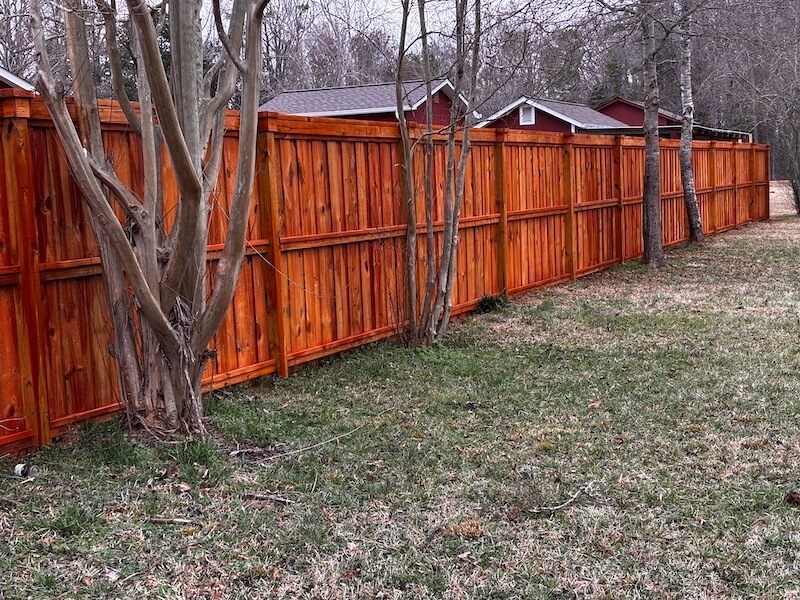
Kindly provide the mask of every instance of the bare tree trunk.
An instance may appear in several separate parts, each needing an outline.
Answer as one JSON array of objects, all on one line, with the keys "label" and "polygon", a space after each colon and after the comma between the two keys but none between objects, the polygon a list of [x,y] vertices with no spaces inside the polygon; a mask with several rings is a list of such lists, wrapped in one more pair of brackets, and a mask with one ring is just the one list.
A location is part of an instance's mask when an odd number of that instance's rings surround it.
[{"label": "bare tree trunk", "polygon": [[[432,315],[432,306],[436,282],[436,266],[434,220],[433,164],[434,160],[433,119],[432,78],[430,60],[430,52],[425,9],[425,0],[418,0],[418,11],[420,26],[420,34],[422,45],[422,55],[423,71],[426,89],[426,120],[424,161],[425,159],[424,184],[425,188],[426,250],[426,269],[425,292],[421,313],[420,336],[426,336],[426,332],[430,331],[430,322]],[[428,335],[425,340],[430,344],[432,340]]]},{"label": "bare tree trunk", "polygon": [[[472,116],[480,54],[481,26],[481,0],[473,2],[474,12],[470,13],[469,0],[457,0],[455,22],[456,54],[451,113],[447,133],[444,197],[444,218],[441,246],[437,255],[434,228],[435,201],[433,179],[433,167],[435,156],[432,87],[429,36],[426,20],[426,1],[419,0],[418,5],[426,96],[426,127],[422,137],[424,141],[424,185],[426,234],[425,289],[421,310],[418,314],[417,271],[416,185],[412,168],[415,148],[420,139],[412,140],[403,110],[405,98],[402,89],[402,77],[406,48],[410,0],[403,0],[403,18],[401,24],[399,57],[395,83],[397,112],[403,147],[404,169],[404,201],[409,222],[407,234],[406,279],[408,287],[408,309],[410,313],[408,341],[431,344],[445,335],[451,314],[453,287],[456,271],[459,222],[464,195],[464,181],[470,150],[469,135],[473,120]],[[474,27],[471,32],[466,27],[471,16]],[[461,137],[461,150],[457,151],[457,137]],[[461,100],[467,97],[466,108]]]},{"label": "bare tree trunk", "polygon": [[693,169],[692,144],[694,117],[694,104],[692,86],[691,22],[689,0],[682,0],[680,4],[680,17],[681,21],[680,32],[681,53],[680,70],[680,79],[682,103],[682,122],[679,154],[681,177],[684,193],[684,200],[689,229],[689,242],[698,245],[703,245],[705,241],[700,213],[697,200]]},{"label": "bare tree trunk", "polygon": [[800,131],[791,122],[786,130],[784,145],[791,149],[786,153],[788,157],[787,173],[792,191],[792,200],[796,213],[800,215]]},{"label": "bare tree trunk", "polygon": [[407,50],[406,45],[407,30],[410,13],[410,0],[402,0],[402,16],[397,69],[395,77],[395,88],[396,108],[400,131],[403,156],[403,190],[407,221],[405,277],[407,302],[406,307],[408,323],[406,334],[406,344],[413,345],[417,343],[419,326],[417,303],[417,235],[416,208],[416,192],[414,179],[413,150],[414,146],[411,139],[404,109],[406,102],[403,80],[404,61]]},{"label": "bare tree trunk", "polygon": [[448,140],[448,171],[445,184],[445,212],[444,235],[439,271],[439,287],[429,332],[435,327],[434,339],[441,339],[448,329],[452,308],[453,287],[456,275],[457,250],[460,215],[463,204],[465,175],[470,152],[470,133],[473,121],[472,113],[475,102],[479,64],[481,32],[481,0],[474,1],[472,18],[474,27],[468,40],[467,22],[469,15],[468,0],[458,0],[456,7],[456,61],[454,98],[458,100],[464,93],[469,101],[463,118],[461,149],[457,168],[454,167],[455,151],[455,137],[460,114],[457,110],[458,102],[454,102],[451,114],[450,132]]},{"label": "bare tree trunk", "polygon": [[639,13],[641,20],[643,48],[643,67],[645,87],[644,114],[645,164],[642,216],[643,216],[643,252],[642,263],[655,267],[662,267],[666,265],[662,239],[660,211],[660,159],[658,115],[660,101],[657,74],[657,52],[655,34],[655,21],[652,12],[653,0],[640,2]]},{"label": "bare tree trunk", "polygon": [[[261,65],[260,24],[266,0],[234,0],[227,34],[218,22],[219,35],[226,53],[204,74],[199,19],[200,0],[175,0],[170,6],[171,82],[167,79],[149,8],[142,2],[128,0],[127,7],[134,33],[133,42],[141,115],[124,99],[121,104],[134,135],[141,137],[144,184],[141,198],[120,181],[104,152],[95,89],[85,66],[92,64],[87,41],[83,0],[69,0],[65,12],[69,60],[75,83],[77,126],[73,123],[62,94],[57,93],[43,32],[40,0],[33,0],[32,19],[38,63],[36,86],[48,107],[74,179],[83,194],[100,251],[107,297],[114,326],[113,354],[117,362],[127,417],[153,429],[204,433],[200,381],[209,355],[206,347],[221,324],[233,296],[245,249],[245,235],[254,180],[256,127]],[[206,278],[206,256],[209,203],[221,164],[222,134],[226,106],[236,88],[238,72],[242,74],[242,101],[236,179],[232,196],[225,244],[217,263],[215,283],[210,290]],[[177,216],[170,231],[165,231],[161,179],[162,142],[166,145],[179,193]],[[114,88],[122,98],[122,72],[116,44],[116,6],[95,0],[104,20]],[[116,217],[112,202],[125,213],[125,224]]]}]

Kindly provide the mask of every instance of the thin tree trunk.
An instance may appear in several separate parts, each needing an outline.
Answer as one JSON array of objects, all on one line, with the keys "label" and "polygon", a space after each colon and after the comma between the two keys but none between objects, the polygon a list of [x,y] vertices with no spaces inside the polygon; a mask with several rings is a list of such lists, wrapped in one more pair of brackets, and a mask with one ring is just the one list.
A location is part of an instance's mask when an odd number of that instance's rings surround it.
[{"label": "thin tree trunk", "polygon": [[644,133],[645,141],[645,165],[642,216],[643,216],[643,252],[642,263],[655,267],[662,267],[666,265],[662,239],[660,211],[660,155],[658,121],[658,114],[660,101],[657,74],[657,55],[654,18],[651,12],[653,6],[653,2],[642,2],[639,6],[642,30],[643,50],[643,66],[645,85]]},{"label": "thin tree trunk", "polygon": [[[33,0],[32,21],[38,66],[36,85],[51,114],[75,183],[81,189],[99,247],[108,302],[114,328],[111,352],[117,364],[125,409],[130,419],[160,430],[204,433],[200,382],[209,355],[207,347],[229,307],[245,252],[245,240],[255,168],[256,123],[261,65],[260,25],[266,0],[235,0],[230,22],[231,38],[221,32],[226,53],[217,65],[203,75],[198,0],[178,0],[170,9],[173,96],[155,35],[152,18],[146,5],[132,0],[127,3],[134,34],[132,49],[135,59],[141,115],[123,102],[123,110],[135,135],[141,138],[144,183],[141,198],[118,178],[104,152],[95,89],[85,65],[90,65],[83,0],[68,0],[65,16],[70,65],[73,73],[77,129],[63,98],[56,90],[41,19],[41,0]],[[210,290],[206,280],[206,255],[209,203],[219,171],[225,107],[236,87],[235,66],[243,75],[239,148],[225,244],[217,263],[214,286]],[[170,232],[164,230],[161,152],[165,144],[179,190],[177,216]],[[103,16],[107,40],[115,40],[116,14],[104,0],[95,0]],[[119,90],[122,79],[119,55],[111,48],[112,81]],[[126,214],[124,225],[116,216],[111,201]],[[210,93],[212,81],[217,82],[215,95],[201,98],[203,92]],[[240,58],[245,21],[248,42]]]},{"label": "thin tree trunk", "polygon": [[432,80],[430,61],[430,52],[425,9],[425,0],[418,0],[418,10],[420,25],[420,34],[422,45],[422,60],[426,91],[426,120],[424,161],[425,159],[424,183],[425,187],[426,253],[426,270],[425,291],[421,314],[420,335],[425,337],[427,344],[433,341],[427,333],[430,329],[433,301],[436,283],[436,267],[434,221],[433,169],[434,153],[433,127]]},{"label": "thin tree trunk", "polygon": [[413,144],[411,140],[404,110],[405,102],[405,94],[403,84],[403,70],[406,51],[406,41],[408,22],[410,10],[410,0],[403,0],[402,5],[403,10],[399,43],[397,71],[395,78],[395,94],[397,114],[401,136],[401,141],[403,156],[403,189],[407,218],[405,279],[406,287],[406,307],[408,323],[406,334],[406,343],[410,345],[417,344],[419,324],[417,305],[417,234],[416,211],[416,192],[413,175]]},{"label": "thin tree trunk", "polygon": [[[467,92],[468,104],[464,119],[461,153],[457,170],[454,194],[453,227],[453,234],[454,240],[450,250],[448,275],[445,288],[446,300],[444,304],[444,310],[437,329],[437,337],[441,338],[447,331],[451,317],[453,288],[455,280],[455,267],[457,263],[457,245],[461,211],[463,204],[465,189],[465,175],[471,148],[470,135],[473,119],[472,113],[475,103],[479,63],[482,20],[480,0],[475,0],[474,7],[474,28],[471,42],[470,69]],[[456,87],[458,91],[456,97],[460,94],[464,77],[464,67],[467,59],[468,47],[465,28],[466,24],[467,10],[466,0],[464,0],[459,39],[460,53],[462,61],[458,73],[459,81]]]},{"label": "thin tree trunk", "polygon": [[682,120],[679,157],[685,207],[688,221],[690,243],[702,246],[705,242],[702,222],[697,200],[693,169],[692,144],[694,117],[694,108],[692,84],[691,23],[689,0],[681,0],[681,26],[680,30],[681,40],[680,80],[682,103]]}]

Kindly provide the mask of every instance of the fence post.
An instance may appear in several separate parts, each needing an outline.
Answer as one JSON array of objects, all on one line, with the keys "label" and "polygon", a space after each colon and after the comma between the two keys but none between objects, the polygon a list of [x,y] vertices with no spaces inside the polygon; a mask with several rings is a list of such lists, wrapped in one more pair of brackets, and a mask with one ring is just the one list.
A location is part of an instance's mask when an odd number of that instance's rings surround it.
[{"label": "fence post", "polygon": [[574,161],[573,134],[567,134],[564,138],[564,143],[562,173],[562,180],[564,200],[567,208],[566,219],[566,246],[567,268],[571,280],[576,280],[576,242],[574,196],[574,171],[573,167]]},{"label": "fence post", "polygon": [[622,147],[623,139],[621,135],[616,135],[615,140],[613,154],[613,158],[612,179],[614,191],[619,202],[618,207],[618,224],[616,234],[616,248],[615,252],[618,257],[621,264],[625,260],[624,229],[624,216],[623,169],[622,160],[623,152]]},{"label": "fence post", "polygon": [[716,151],[717,141],[710,141],[709,163],[709,167],[711,182],[711,196],[710,211],[711,215],[710,224],[710,232],[713,234],[717,232],[717,224],[718,220],[717,209],[717,160]]},{"label": "fence post", "polygon": [[754,210],[757,214],[761,214],[759,208],[756,204],[756,173],[755,150],[754,146],[751,142],[749,145],[749,159],[750,181],[750,201],[748,209],[748,221],[750,222],[756,220],[754,217]]},{"label": "fence post", "polygon": [[763,153],[764,169],[766,177],[765,203],[766,203],[766,218],[768,221],[771,217],[770,210],[770,200],[769,202],[770,194],[771,170],[771,147],[768,145]]},{"label": "fence post", "polygon": [[266,265],[268,328],[270,355],[276,357],[276,371],[282,377],[288,376],[288,344],[289,338],[286,300],[287,296],[287,282],[282,269],[282,257],[280,237],[282,218],[280,210],[277,153],[274,132],[275,117],[271,115],[259,120],[259,131],[257,141],[258,200],[261,210],[262,227],[269,243],[265,255],[270,264]]},{"label": "fence post", "polygon": [[44,345],[41,318],[42,303],[35,207],[32,144],[28,124],[33,94],[15,92],[13,96],[3,99],[0,114],[3,118],[0,123],[3,163],[12,240],[20,272],[19,279],[19,291],[16,295],[16,324],[22,400],[24,409],[34,434],[35,446],[47,445],[51,440],[49,412],[44,374],[41,364]]},{"label": "fence post", "polygon": [[505,155],[506,147],[505,143],[506,135],[505,130],[497,130],[494,150],[495,156],[494,166],[495,170],[495,195],[496,209],[499,213],[499,218],[497,234],[497,249],[498,281],[500,292],[505,294],[509,293],[508,270],[509,243],[508,238],[508,218],[507,203],[505,191],[505,180],[506,172]]},{"label": "fence post", "polygon": [[738,157],[739,152],[737,146],[733,145],[731,162],[733,182],[734,203],[735,211],[734,219],[735,227],[738,228],[741,223],[740,215],[741,211],[740,207],[739,190],[739,185],[738,166],[739,162]]}]

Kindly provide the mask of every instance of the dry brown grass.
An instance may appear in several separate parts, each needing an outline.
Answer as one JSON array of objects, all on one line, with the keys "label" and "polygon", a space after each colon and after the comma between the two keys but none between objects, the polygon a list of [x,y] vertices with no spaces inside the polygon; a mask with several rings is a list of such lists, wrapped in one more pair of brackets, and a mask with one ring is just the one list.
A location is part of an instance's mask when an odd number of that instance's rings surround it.
[{"label": "dry brown grass", "polygon": [[[210,411],[219,444],[152,445],[132,440],[108,424],[79,431],[71,444],[49,448],[29,458],[43,470],[35,481],[0,478],[0,571],[14,575],[0,581],[4,598],[407,598],[417,600],[439,598],[797,598],[800,594],[800,511],[783,500],[800,475],[800,349],[800,219],[786,218],[742,228],[709,241],[708,247],[670,250],[670,269],[652,273],[633,263],[518,299],[511,308],[458,322],[446,344],[411,351],[386,342],[337,358],[288,378],[240,388],[215,398]],[[273,453],[302,448],[353,430],[364,427],[331,443],[276,461],[265,460]],[[265,451],[228,456],[236,447]],[[564,505],[551,515],[536,509]]]},{"label": "dry brown grass", "polygon": [[789,181],[785,180],[770,181],[770,215],[773,217],[796,214],[792,196],[792,191]]}]

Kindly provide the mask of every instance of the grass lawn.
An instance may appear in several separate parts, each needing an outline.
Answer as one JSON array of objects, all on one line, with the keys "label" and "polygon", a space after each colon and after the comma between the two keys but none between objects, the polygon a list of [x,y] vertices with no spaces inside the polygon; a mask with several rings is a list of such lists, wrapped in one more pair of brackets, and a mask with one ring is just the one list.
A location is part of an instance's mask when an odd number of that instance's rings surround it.
[{"label": "grass lawn", "polygon": [[[285,380],[271,378],[220,393],[209,400],[215,443],[156,444],[128,438],[114,422],[82,428],[26,459],[41,469],[35,480],[0,477],[0,597],[253,598],[800,598],[800,507],[783,502],[800,473],[800,219],[789,218],[745,227],[710,240],[708,247],[672,249],[669,270],[650,272],[633,263],[520,298],[504,310],[458,321],[444,344],[409,350],[387,341],[302,370]],[[5,457],[0,472],[11,474],[15,460]]]}]

